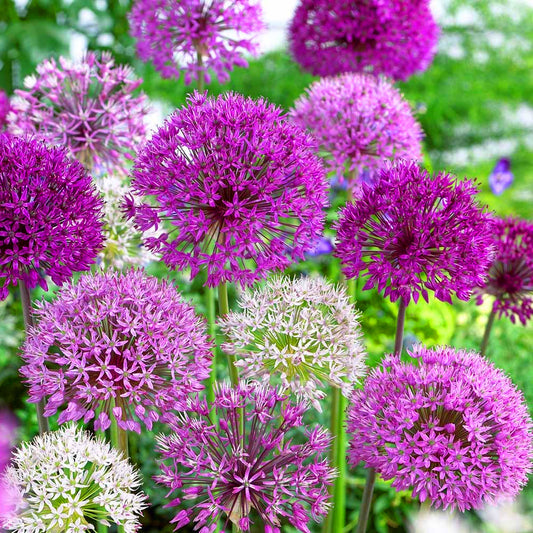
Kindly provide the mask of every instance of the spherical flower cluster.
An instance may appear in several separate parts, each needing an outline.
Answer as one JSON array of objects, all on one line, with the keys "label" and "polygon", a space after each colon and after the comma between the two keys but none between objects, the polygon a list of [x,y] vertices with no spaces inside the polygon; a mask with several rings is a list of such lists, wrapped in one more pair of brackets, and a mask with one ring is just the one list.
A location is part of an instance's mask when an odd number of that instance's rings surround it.
[{"label": "spherical flower cluster", "polygon": [[334,286],[322,278],[297,278],[291,279],[278,277],[268,281],[265,286],[249,291],[242,295],[239,304],[242,311],[229,313],[219,323],[227,338],[222,347],[226,352],[239,356],[236,365],[241,368],[242,376],[248,378],[259,378],[281,384],[282,390],[295,393],[298,397],[310,401],[321,412],[319,400],[325,397],[324,384],[328,383],[341,389],[347,398],[364,372],[364,349],[361,343],[361,329],[358,320],[359,314],[351,304],[344,288]]},{"label": "spherical flower cluster", "polygon": [[524,326],[533,315],[533,223],[515,218],[495,219],[493,226],[496,251],[494,259],[488,273],[488,277],[484,286],[477,291],[477,303],[481,305],[484,295],[494,296],[493,312],[500,316],[508,316],[513,323],[518,319]]},{"label": "spherical flower cluster", "polygon": [[24,443],[14,455],[13,464],[9,466],[2,480],[18,504],[11,512],[0,516],[0,525],[8,530],[26,533],[56,532],[61,533],[78,533],[95,530],[94,523],[101,523],[108,526],[112,523],[123,526],[125,533],[133,533],[140,530],[139,516],[146,505],[146,497],[137,491],[141,481],[138,473],[122,455],[101,439],[96,439],[72,426],[66,426],[57,431],[37,437],[30,443]]},{"label": "spherical flower cluster", "polygon": [[134,152],[146,134],[144,118],[147,112],[147,103],[145,95],[134,96],[134,92],[143,80],[133,78],[130,66],[116,66],[111,54],[104,53],[99,57],[89,51],[82,61],[77,63],[63,57],[59,57],[59,64],[53,59],[47,59],[37,67],[37,74],[27,77],[24,82],[26,90],[17,90],[12,102],[12,111],[9,116],[9,130],[15,134],[29,133],[37,135],[49,143],[68,147],[70,153],[90,169],[99,166],[109,169],[122,169],[125,164],[124,158],[131,157],[129,152]]},{"label": "spherical flower cluster", "polygon": [[[130,189],[123,179],[117,176],[105,176],[100,179],[96,180],[96,186],[100,190],[105,206],[103,216],[104,227],[105,245],[98,257],[99,264],[103,268],[112,268],[121,269],[127,266],[143,266],[156,259],[156,255],[151,252],[142,244],[143,236],[134,226],[133,222],[125,217],[122,211],[123,198],[130,193]],[[144,237],[151,235],[147,233]]]},{"label": "spherical flower cluster", "polygon": [[8,113],[10,109],[10,103],[9,98],[4,91],[0,89],[0,131],[2,130],[6,122],[6,118]]},{"label": "spherical flower cluster", "polygon": [[234,66],[247,67],[247,62],[242,55],[246,53],[255,54],[258,50],[257,44],[252,40],[263,27],[261,6],[259,0],[136,0],[129,16],[132,36],[137,40],[137,52],[143,61],[151,61],[164,78],[180,77],[180,72],[184,71],[186,84],[203,76],[208,84],[210,80],[209,70],[213,70],[221,83],[227,81]]},{"label": "spherical flower cluster", "polygon": [[100,219],[102,204],[89,175],[79,162],[69,159],[64,150],[56,147],[51,148],[36,139],[20,138],[0,132],[0,300],[8,296],[8,286],[23,281],[31,289],[38,284],[47,291],[46,276],[50,276],[54,283],[60,284],[71,277],[73,272],[87,270],[101,247],[103,239]]},{"label": "spherical flower cluster", "polygon": [[320,144],[321,149],[329,156],[329,165],[341,176],[346,170],[355,175],[350,184],[353,187],[363,181],[360,176],[364,173],[374,176],[387,160],[400,158],[416,160],[421,159],[421,141],[423,134],[409,104],[389,81],[369,75],[348,73],[332,78],[324,78],[313,83],[297,101],[291,114],[296,123],[309,130]]},{"label": "spherical flower cluster", "polygon": [[394,479],[393,486],[399,490],[411,489],[422,501],[429,499],[435,507],[466,509],[477,508],[501,497],[514,497],[526,483],[533,456],[531,422],[523,396],[501,370],[497,369],[481,355],[444,347],[431,350],[419,346],[410,354],[418,359],[418,364],[403,363],[399,356],[387,356],[381,368],[375,369],[366,380],[364,390],[355,391],[348,412],[348,430],[352,435],[349,451],[350,462],[355,465],[361,460],[374,469],[386,480]]},{"label": "spherical flower cluster", "polygon": [[211,356],[210,346],[205,333],[205,325],[190,305],[186,304],[170,282],[150,277],[139,271],[131,270],[123,273],[113,272],[82,276],[76,284],[63,287],[52,303],[39,303],[35,313],[37,326],[30,329],[22,354],[25,364],[21,369],[30,388],[30,401],[36,402],[46,398],[45,416],[51,416],[66,403],[58,422],[83,419],[85,423],[96,417],[94,429],[107,429],[110,425],[110,416],[114,416],[121,428],[140,432],[140,419],[150,430],[154,421],[160,420],[167,422],[174,417],[173,411],[182,408],[188,393],[202,389],[201,381],[209,377]]},{"label": "spherical flower cluster", "polygon": [[207,286],[214,286],[226,282],[239,282],[243,286],[251,285],[274,269],[283,269],[312,248],[316,239],[322,234],[327,198],[327,184],[325,172],[318,157],[313,154],[314,144],[310,137],[294,124],[285,120],[280,109],[262,100],[255,101],[234,93],[227,93],[214,99],[195,93],[189,100],[189,105],[175,112],[144,147],[136,160],[132,190],[147,201],[137,207],[132,200],[125,206],[143,232],[168,222],[168,233],[146,239],[147,248],[162,254],[162,259],[170,268],[182,270],[189,267],[193,277],[201,270],[207,270]]},{"label": "spherical flower cluster", "polygon": [[341,73],[369,71],[375,74],[384,74],[395,79],[404,80],[417,71],[424,71],[430,64],[436,52],[439,30],[429,8],[429,0],[374,0],[347,2],[343,0],[300,0],[290,27],[290,48],[294,57],[305,69],[318,76],[329,76]]},{"label": "spherical flower cluster", "polygon": [[454,292],[459,299],[467,300],[475,287],[482,285],[493,255],[490,216],[474,201],[477,190],[474,182],[467,179],[460,181],[446,172],[430,175],[412,162],[400,161],[381,170],[378,182],[373,188],[363,184],[360,198],[343,208],[336,228],[338,232],[337,256],[341,258],[345,275],[350,278],[362,275],[368,276],[364,290],[376,287],[393,301],[402,298],[407,305],[411,298],[417,303],[420,294],[428,301],[428,291],[433,291],[437,299],[450,302]]},{"label": "spherical flower cluster", "polygon": [[[331,439],[322,427],[305,428],[305,438],[295,444],[290,437],[292,430],[303,427],[302,418],[306,408],[304,404],[292,404],[274,388],[243,382],[236,388],[221,384],[215,391],[215,406],[220,426],[219,430],[210,418],[210,409],[205,401],[196,400],[191,402],[189,413],[184,414],[174,426],[173,435],[159,437],[158,448],[163,457],[162,474],[156,480],[180,494],[168,504],[180,509],[172,521],[177,529],[193,522],[195,530],[213,532],[220,514],[226,515],[226,528],[230,521],[237,525],[241,531],[249,531],[254,516],[258,516],[264,524],[265,533],[281,533],[281,519],[284,518],[299,531],[310,532],[307,525],[311,515],[314,520],[326,514],[329,506],[327,485],[331,484],[335,474],[325,458]],[[244,434],[240,430],[239,413],[244,415]],[[182,500],[194,500],[193,506],[184,508]]]}]

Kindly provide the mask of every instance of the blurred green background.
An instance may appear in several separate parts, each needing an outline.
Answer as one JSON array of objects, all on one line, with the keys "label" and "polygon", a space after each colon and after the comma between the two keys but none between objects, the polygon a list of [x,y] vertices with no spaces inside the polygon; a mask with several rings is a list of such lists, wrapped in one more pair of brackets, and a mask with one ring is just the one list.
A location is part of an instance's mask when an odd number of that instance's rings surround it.
[{"label": "blurred green background", "polygon": [[[414,108],[425,132],[426,166],[434,171],[445,169],[460,176],[478,177],[480,187],[480,200],[499,215],[515,215],[531,219],[533,215],[533,9],[521,1],[466,0],[436,1],[442,30],[439,52],[431,68],[399,86]],[[86,43],[90,49],[110,49],[120,62],[132,64],[144,83],[142,88],[165,114],[183,103],[191,88],[178,81],[162,80],[150,65],[143,65],[135,56],[126,18],[131,3],[126,0],[32,0],[28,2],[0,1],[0,88],[11,94],[40,61],[49,56],[68,55],[73,42]],[[430,345],[447,343],[462,348],[478,349],[491,303],[479,307],[472,303],[457,302],[452,306],[436,301],[409,307],[406,325],[406,343],[411,344],[420,341]],[[213,93],[232,90],[254,97],[263,96],[287,109],[313,79],[294,63],[284,49],[251,60],[249,68],[235,70],[228,85],[212,84],[208,90]],[[4,302],[0,302],[0,404],[16,412],[21,422],[20,437],[28,440],[37,431],[33,409],[27,409],[25,391],[18,377],[18,347],[23,337],[20,303],[16,292]],[[507,320],[498,320],[494,326],[488,356],[509,374],[533,407],[532,326],[513,325]],[[392,349],[396,307],[372,291],[360,295],[362,322],[369,353],[369,364],[376,364],[386,350]],[[396,493],[387,482],[377,482],[370,530],[381,533],[405,531],[406,518],[417,506],[406,493]],[[152,434],[146,433],[133,444],[133,457],[142,467],[153,505],[146,515],[143,531],[171,531],[168,521],[170,514],[159,506],[165,495],[150,479],[156,470]],[[501,196],[494,196],[488,185],[488,176],[499,157],[510,157],[515,181]],[[364,483],[364,469],[359,468],[350,476],[347,519],[353,530]],[[334,278],[338,276],[338,264],[328,255],[299,264],[292,270],[300,272],[320,271]],[[200,283],[189,283],[182,275],[175,275],[179,288],[203,311]],[[521,503],[526,514],[533,513],[533,482],[523,492]],[[335,219],[336,208],[345,202],[344,192],[333,194],[329,220]],[[153,265],[150,272],[159,275],[166,274],[164,265]]]}]

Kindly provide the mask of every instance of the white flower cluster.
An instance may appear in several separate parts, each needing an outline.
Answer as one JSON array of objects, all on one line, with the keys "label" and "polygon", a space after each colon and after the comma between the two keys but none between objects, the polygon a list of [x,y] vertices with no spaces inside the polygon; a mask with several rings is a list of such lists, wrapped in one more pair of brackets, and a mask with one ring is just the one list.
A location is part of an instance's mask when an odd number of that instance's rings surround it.
[{"label": "white flower cluster", "polygon": [[95,180],[95,182],[105,203],[104,214],[104,234],[106,238],[103,249],[99,255],[99,264],[104,269],[111,268],[120,269],[130,266],[144,266],[153,260],[157,260],[157,256],[146,248],[142,243],[144,237],[149,235],[141,233],[135,228],[132,220],[128,220],[121,211],[121,204],[124,196],[130,192],[128,185],[119,176],[105,175]]},{"label": "white flower cluster", "polygon": [[355,384],[364,373],[364,348],[361,342],[361,329],[358,320],[359,314],[349,300],[344,288],[333,285],[320,277],[292,279],[276,277],[267,282],[264,287],[249,291],[243,294],[240,300],[241,312],[231,312],[219,322],[227,338],[222,347],[226,352],[238,356],[237,364],[244,378],[270,380],[274,385],[280,382],[285,391],[293,391],[299,398],[309,400],[320,411],[319,400],[326,396],[322,384],[327,383],[340,388],[345,396],[349,396]]},{"label": "white flower cluster", "polygon": [[113,523],[124,527],[125,533],[134,533],[140,529],[139,516],[146,506],[144,494],[135,492],[140,485],[139,475],[133,467],[122,455],[103,440],[97,439],[71,425],[66,425],[59,430],[36,438],[30,443],[24,443],[14,455],[12,465],[7,468],[1,480],[13,505],[0,516],[0,527],[21,533],[76,533],[95,530],[95,525],[99,523],[109,526]]}]

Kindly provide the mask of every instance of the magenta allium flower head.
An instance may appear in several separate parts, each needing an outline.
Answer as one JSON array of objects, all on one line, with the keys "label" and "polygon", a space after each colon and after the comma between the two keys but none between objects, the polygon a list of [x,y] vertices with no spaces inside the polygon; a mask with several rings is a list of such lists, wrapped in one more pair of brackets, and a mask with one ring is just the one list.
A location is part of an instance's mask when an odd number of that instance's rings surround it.
[{"label": "magenta allium flower head", "polygon": [[38,303],[35,312],[37,326],[30,329],[22,354],[25,364],[20,368],[30,388],[30,402],[36,402],[46,398],[45,416],[51,416],[66,404],[58,419],[59,423],[83,419],[85,424],[95,417],[95,430],[109,428],[111,413],[123,429],[140,431],[140,419],[150,430],[154,421],[168,422],[174,416],[173,411],[182,408],[188,394],[202,389],[201,381],[209,376],[211,354],[203,320],[196,316],[194,308],[186,304],[170,282],[147,276],[141,271],[131,270],[123,273],[116,272],[83,275],[77,283],[63,287],[53,302]]},{"label": "magenta allium flower head", "polygon": [[9,98],[4,91],[0,89],[0,130],[2,130],[6,122],[6,118],[10,108],[10,103]]},{"label": "magenta allium flower head", "polygon": [[0,300],[7,297],[9,284],[15,285],[21,280],[31,289],[38,285],[47,290],[46,276],[50,276],[54,283],[60,284],[71,277],[73,272],[87,270],[93,262],[103,242],[102,224],[99,218],[103,205],[92,183],[90,176],[80,163],[69,158],[64,150],[58,147],[49,147],[36,139],[15,137],[6,133],[0,133]]},{"label": "magenta allium flower head", "polygon": [[214,286],[224,282],[239,282],[243,286],[251,285],[274,269],[283,269],[312,249],[317,238],[322,235],[327,197],[327,182],[325,172],[318,157],[314,155],[314,143],[304,131],[283,117],[281,110],[262,99],[255,101],[233,93],[227,93],[214,99],[195,93],[189,100],[189,105],[175,112],[144,147],[137,158],[133,175],[132,190],[140,196],[149,197],[139,207],[128,201],[126,209],[130,217],[134,216],[139,229],[144,231],[168,221],[168,233],[145,240],[149,248],[162,254],[163,261],[172,269],[190,268],[193,277],[202,269],[207,270],[207,285]]},{"label": "magenta allium flower head", "polygon": [[417,303],[420,293],[427,302],[429,290],[434,292],[436,298],[450,303],[453,292],[460,299],[467,301],[474,287],[482,285],[493,256],[491,218],[475,201],[477,189],[474,181],[467,179],[461,181],[443,171],[432,176],[413,162],[400,161],[381,170],[379,182],[373,187],[363,184],[360,197],[342,209],[340,218],[336,225],[338,242],[336,254],[341,260],[344,273],[349,279],[360,275],[369,276],[363,290],[376,287],[393,301],[402,297],[407,305],[412,298]]},{"label": "magenta allium flower head", "polygon": [[[249,531],[253,520],[258,517],[264,525],[266,533],[280,533],[280,521],[283,517],[298,530],[309,533],[307,524],[310,518],[317,519],[328,512],[328,487],[336,474],[324,458],[332,438],[322,427],[305,428],[302,419],[307,406],[301,403],[294,404],[270,386],[241,382],[237,388],[222,384],[215,391],[215,406],[219,421],[220,429],[215,426],[210,417],[210,410],[205,400],[190,400],[189,413],[184,413],[173,426],[173,435],[158,437],[158,447],[163,457],[161,468],[163,473],[157,480],[179,494],[168,504],[180,509],[173,521],[178,529],[194,521],[196,531],[214,532],[218,517],[222,514],[226,516],[226,525],[230,522],[237,524],[242,531]],[[244,412],[244,434],[240,431],[239,412]],[[192,507],[184,508],[181,500],[195,500]],[[304,435],[297,436],[294,443],[291,436],[303,428]]]},{"label": "magenta allium flower head", "polygon": [[199,78],[200,73],[204,74],[206,82],[210,82],[209,70],[213,70],[221,83],[229,80],[229,72],[236,66],[244,67],[248,65],[242,54],[248,53],[255,54],[258,50],[258,45],[252,41],[255,36],[263,27],[262,12],[259,0],[136,0],[129,16],[132,36],[137,40],[137,52],[142,60],[151,61],[164,78],[177,77],[184,71],[186,85]]},{"label": "magenta allium flower head", "polygon": [[387,160],[400,158],[417,160],[421,159],[421,142],[423,134],[420,126],[414,117],[411,107],[398,90],[389,81],[369,75],[348,73],[334,78],[324,78],[313,83],[297,101],[291,114],[296,123],[309,130],[318,141],[321,149],[328,155],[328,165],[341,176],[347,170],[355,173],[360,178],[349,184],[353,187],[364,180],[360,179],[364,173],[374,175]]},{"label": "magenta allium flower head", "polygon": [[27,77],[24,82],[26,90],[17,90],[12,102],[13,111],[9,116],[9,130],[16,134],[28,133],[35,134],[52,144],[66,146],[74,157],[91,169],[96,166],[102,166],[109,170],[122,169],[125,163],[123,158],[128,158],[144,138],[146,132],[144,118],[147,112],[147,100],[143,94],[137,96],[133,94],[142,81],[132,77],[133,70],[128,66],[117,66],[109,53],[102,53],[99,57],[90,51],[81,62],[74,62],[61,56],[58,63],[53,59],[47,59],[37,67],[37,74]]},{"label": "magenta allium flower head", "polygon": [[350,462],[355,465],[361,460],[374,469],[386,480],[394,479],[393,486],[399,490],[411,489],[422,501],[429,499],[435,507],[466,509],[476,509],[501,497],[514,497],[526,483],[533,456],[531,421],[523,396],[504,373],[479,354],[443,347],[432,350],[419,346],[410,354],[418,359],[418,364],[403,363],[398,356],[387,356],[380,368],[374,369],[367,379],[363,390],[355,390],[348,412],[348,430],[352,435],[348,454]]},{"label": "magenta allium flower head", "polygon": [[436,53],[439,30],[429,8],[429,0],[359,0],[348,2],[344,0],[301,0],[291,23],[289,36],[291,52],[298,63],[305,69],[318,76],[329,76],[347,72],[369,71],[375,74],[384,74],[397,80],[405,80],[415,72],[427,69]]},{"label": "magenta allium flower head", "polygon": [[514,324],[517,318],[524,326],[533,315],[533,222],[512,218],[495,219],[493,226],[496,253],[488,274],[485,286],[477,291],[477,303],[481,305],[484,295],[494,296],[493,312],[500,316],[508,316]]}]

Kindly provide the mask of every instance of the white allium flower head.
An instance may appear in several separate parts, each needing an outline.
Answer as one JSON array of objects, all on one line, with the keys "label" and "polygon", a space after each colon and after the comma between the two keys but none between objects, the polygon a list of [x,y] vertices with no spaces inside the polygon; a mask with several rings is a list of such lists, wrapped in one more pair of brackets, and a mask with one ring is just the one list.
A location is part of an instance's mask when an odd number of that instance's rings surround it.
[{"label": "white allium flower head", "polygon": [[240,367],[242,376],[246,378],[268,381],[296,394],[299,398],[310,401],[320,411],[320,400],[325,397],[324,384],[328,383],[341,389],[345,396],[349,396],[354,386],[365,373],[364,359],[365,351],[361,341],[361,328],[358,320],[359,314],[351,303],[344,288],[330,283],[321,277],[287,278],[277,276],[271,279],[262,287],[246,291],[240,298],[241,312],[231,312],[220,320],[220,325],[227,338],[221,349],[237,357],[236,366]]},{"label": "white allium flower head", "polygon": [[122,198],[131,192],[125,180],[118,175],[105,175],[94,181],[100,192],[105,203],[104,212],[104,234],[106,238],[103,249],[99,254],[99,265],[104,269],[110,268],[119,269],[132,266],[145,266],[150,262],[158,259],[157,255],[150,251],[142,244],[143,240],[154,232],[141,233],[135,228],[132,220],[128,220],[121,211]]},{"label": "white allium flower head", "polygon": [[11,506],[0,515],[0,527],[21,533],[75,533],[85,531],[94,531],[98,522],[108,526],[112,523],[123,526],[126,533],[133,533],[140,530],[139,517],[146,506],[146,496],[136,491],[141,483],[139,475],[132,465],[116,450],[103,440],[94,438],[86,432],[78,430],[74,425],[67,425],[56,431],[37,437],[30,443],[23,443],[15,453],[11,465],[7,468],[0,481],[10,495]]}]

